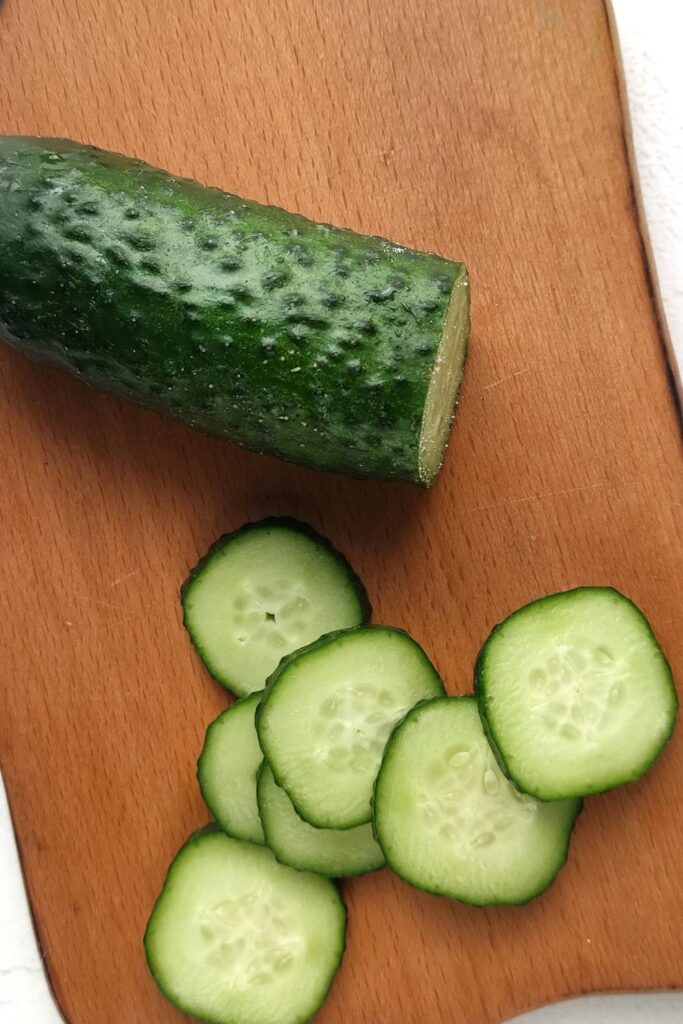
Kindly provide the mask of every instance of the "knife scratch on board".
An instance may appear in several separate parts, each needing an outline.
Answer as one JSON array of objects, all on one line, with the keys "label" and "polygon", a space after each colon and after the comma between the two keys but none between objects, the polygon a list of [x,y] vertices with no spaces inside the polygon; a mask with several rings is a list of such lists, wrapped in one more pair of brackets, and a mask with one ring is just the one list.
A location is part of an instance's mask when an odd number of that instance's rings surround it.
[{"label": "knife scratch on board", "polygon": [[128,573],[116,579],[110,584],[110,588],[116,587],[121,583],[138,573],[139,569],[134,569]]},{"label": "knife scratch on board", "polygon": [[523,368],[483,386],[477,389],[477,392],[483,392],[489,390],[509,381],[519,376],[530,372],[530,368]]},{"label": "knife scratch on board", "polygon": [[606,482],[596,482],[596,483],[538,493],[527,496],[506,499],[505,501],[487,504],[466,509],[464,512],[468,514],[487,511],[507,506],[521,504],[546,498],[553,498],[601,488],[608,486]]}]

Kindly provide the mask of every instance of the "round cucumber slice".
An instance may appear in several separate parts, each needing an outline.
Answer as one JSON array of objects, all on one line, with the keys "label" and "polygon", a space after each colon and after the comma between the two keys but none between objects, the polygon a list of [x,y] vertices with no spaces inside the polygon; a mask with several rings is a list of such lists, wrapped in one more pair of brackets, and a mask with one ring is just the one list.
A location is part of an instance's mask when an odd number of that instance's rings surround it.
[{"label": "round cucumber slice", "polygon": [[198,653],[211,674],[227,688],[240,697],[260,689],[283,656],[334,630],[354,626],[369,620],[370,607],[364,587],[343,556],[307,525],[285,518],[275,518],[252,523],[220,539],[194,569],[181,591],[184,624]]},{"label": "round cucumber slice", "polygon": [[387,627],[360,627],[330,634],[284,660],[270,678],[256,715],[259,743],[279,785],[285,789],[299,814],[315,827],[346,829],[370,822],[372,789],[385,744],[393,727],[418,701],[444,693],[442,681],[421,647],[403,631]]},{"label": "round cucumber slice", "polygon": [[406,881],[421,889],[476,905],[525,903],[545,889],[566,861],[570,834],[581,803],[577,799],[545,804],[519,792],[502,773],[487,742],[473,696],[430,700],[411,710],[394,731],[388,743],[376,783],[374,795],[374,827],[389,866]]},{"label": "round cucumber slice", "polygon": [[357,875],[375,870],[385,865],[384,856],[376,840],[370,823],[342,830],[316,828],[300,818],[287,794],[276,782],[269,765],[264,761],[258,776],[257,788],[258,806],[267,843],[279,861],[301,870],[306,870],[333,877]]},{"label": "round cucumber slice", "polygon": [[262,694],[258,692],[236,702],[219,715],[208,727],[204,745],[197,764],[197,777],[202,795],[209,809],[222,829],[235,838],[263,844],[265,840],[256,799],[256,778],[263,758],[254,724],[254,715]]},{"label": "round cucumber slice", "polygon": [[236,840],[210,828],[191,837],[174,859],[147,926],[144,941],[149,968],[162,993],[180,1010],[213,1024],[301,1024],[312,1016],[324,1001],[345,950],[346,910],[332,881],[281,865],[268,849]]},{"label": "round cucumber slice", "polygon": [[679,707],[670,668],[643,613],[628,599],[612,588],[583,587],[537,600],[512,614],[494,629],[478,657],[475,682],[480,711],[505,771],[518,787],[542,800],[554,800],[600,792],[641,777],[656,759],[672,733]]}]

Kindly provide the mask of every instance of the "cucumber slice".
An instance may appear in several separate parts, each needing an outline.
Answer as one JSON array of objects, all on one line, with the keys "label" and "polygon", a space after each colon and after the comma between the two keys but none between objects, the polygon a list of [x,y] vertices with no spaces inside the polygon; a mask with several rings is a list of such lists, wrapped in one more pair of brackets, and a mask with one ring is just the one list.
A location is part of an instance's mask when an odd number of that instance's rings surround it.
[{"label": "cucumber slice", "polygon": [[279,861],[292,867],[334,877],[357,875],[375,870],[385,865],[384,856],[374,837],[371,823],[344,830],[318,829],[301,819],[286,792],[278,785],[268,764],[264,760],[258,776],[257,787],[258,806],[267,843]]},{"label": "cucumber slice", "polygon": [[254,716],[262,693],[258,692],[236,702],[219,715],[208,727],[204,745],[197,764],[197,778],[203,798],[222,829],[235,838],[263,845],[265,840],[256,799],[256,778],[263,758],[254,724]]},{"label": "cucumber slice", "polygon": [[268,849],[234,839],[210,828],[192,836],[175,857],[150,918],[144,940],[149,968],[160,990],[178,1009],[213,1024],[300,1024],[310,1018],[323,1003],[344,953],[346,910],[332,881],[280,865]]},{"label": "cucumber slice", "polygon": [[679,707],[670,668],[643,613],[628,599],[612,588],[583,587],[537,600],[512,614],[494,629],[479,655],[475,675],[479,708],[505,771],[519,788],[541,799],[552,800],[601,792],[641,777],[656,759],[672,733]]},{"label": "cucumber slice", "polygon": [[418,701],[444,693],[442,681],[421,647],[401,630],[383,626],[354,628],[329,635],[285,659],[270,678],[255,717],[260,745],[277,781],[287,792],[300,816],[318,828],[351,828],[370,821],[372,789],[387,738],[396,722]]},{"label": "cucumber slice", "polygon": [[545,804],[519,792],[502,773],[486,740],[473,696],[435,699],[414,708],[395,729],[387,745],[374,791],[374,822],[376,834],[390,867],[407,882],[427,891],[477,905],[525,903],[546,888],[566,861],[569,839],[581,803],[577,799]]},{"label": "cucumber slice", "polygon": [[344,557],[307,525],[288,518],[273,518],[246,525],[216,542],[190,575],[181,591],[184,624],[196,649],[209,671],[220,683],[240,697],[260,689],[283,656],[334,630],[362,624],[370,618],[370,606],[364,587]]}]

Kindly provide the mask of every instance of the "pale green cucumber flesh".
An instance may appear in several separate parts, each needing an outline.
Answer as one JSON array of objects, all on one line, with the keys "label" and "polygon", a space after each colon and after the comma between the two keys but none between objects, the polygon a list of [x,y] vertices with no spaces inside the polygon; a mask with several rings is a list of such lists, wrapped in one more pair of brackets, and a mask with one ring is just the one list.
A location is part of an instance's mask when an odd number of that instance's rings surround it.
[{"label": "pale green cucumber flesh", "polygon": [[521,789],[539,798],[551,800],[600,792],[641,777],[656,759],[672,733],[679,707],[670,667],[645,617],[631,601],[612,588],[583,587],[537,600],[514,613],[496,627],[482,649],[476,668],[476,689],[480,710],[493,745],[506,771]]},{"label": "pale green cucumber flesh", "polygon": [[455,409],[466,356],[469,333],[469,280],[464,274],[455,283],[445,318],[443,331],[437,349],[433,370],[430,378],[420,432],[418,458],[420,483],[428,487],[434,482],[442,464]]},{"label": "pale green cucumber flesh", "polygon": [[242,842],[210,829],[191,837],[174,859],[148,924],[144,941],[149,968],[160,990],[180,1010],[212,1024],[304,1024],[323,1003],[342,958],[345,944],[346,912],[335,885],[328,879],[281,865],[267,848]]},{"label": "pale green cucumber flesh", "polygon": [[358,627],[324,637],[284,660],[269,681],[255,718],[261,747],[279,785],[286,790],[300,816],[318,828],[350,828],[370,821],[372,788],[387,739],[394,725],[420,700],[443,694],[443,682],[421,647],[404,632],[387,627]]},{"label": "pale green cucumber flesh", "polygon": [[256,777],[263,759],[254,724],[254,715],[261,693],[255,693],[236,702],[223,712],[208,727],[204,744],[197,766],[197,777],[202,795],[209,809],[222,829],[234,838],[261,844],[265,842],[256,799]]},{"label": "pale green cucumber flesh", "polygon": [[407,882],[427,891],[476,905],[524,903],[548,887],[566,860],[569,838],[580,804],[576,799],[546,804],[518,791],[501,771],[488,744],[473,697],[432,699],[411,710],[395,730],[389,740],[374,790],[374,830],[390,867]]},{"label": "pale green cucumber flesh", "polygon": [[239,696],[260,690],[283,656],[312,642],[324,633],[360,624],[368,620],[371,611],[364,587],[344,557],[309,527],[288,518],[270,519],[248,525],[220,539],[196,567],[182,589],[183,621],[203,662],[214,677]]},{"label": "pale green cucumber flesh", "polygon": [[267,843],[279,861],[301,870],[306,870],[333,877],[357,875],[376,870],[384,865],[384,856],[374,837],[371,823],[344,830],[315,828],[300,817],[287,794],[277,783],[268,764],[264,761],[259,773],[257,785],[258,806]]}]

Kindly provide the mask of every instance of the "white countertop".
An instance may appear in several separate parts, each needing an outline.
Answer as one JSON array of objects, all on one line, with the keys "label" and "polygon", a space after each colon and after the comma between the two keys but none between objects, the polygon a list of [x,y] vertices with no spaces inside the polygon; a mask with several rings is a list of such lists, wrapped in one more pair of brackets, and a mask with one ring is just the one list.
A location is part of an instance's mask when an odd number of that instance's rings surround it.
[{"label": "white countertop", "polygon": [[[683,23],[683,10],[670,0],[613,0],[627,81],[634,139],[642,192],[665,312],[679,365],[683,369],[683,113],[683,60],[680,54]],[[62,1020],[54,1006],[46,984],[26,902],[4,791],[0,784],[0,1024],[55,1024]],[[683,1020],[683,994],[592,997],[545,1008],[515,1019],[515,1024],[681,1024]],[[72,1024],[93,1024],[97,1022],[77,1021]]]}]

